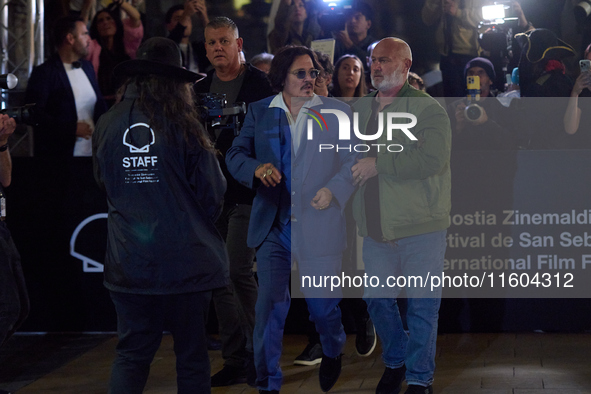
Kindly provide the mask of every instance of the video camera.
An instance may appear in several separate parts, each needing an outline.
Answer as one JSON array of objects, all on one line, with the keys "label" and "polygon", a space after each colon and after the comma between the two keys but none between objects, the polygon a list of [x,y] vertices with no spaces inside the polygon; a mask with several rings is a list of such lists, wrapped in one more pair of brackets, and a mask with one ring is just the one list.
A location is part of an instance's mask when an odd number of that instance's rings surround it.
[{"label": "video camera", "polygon": [[322,5],[319,11],[319,19],[318,17],[319,24],[323,31],[328,32],[332,32],[345,30],[348,14],[348,13],[352,8],[353,4],[353,0],[323,0]]},{"label": "video camera", "polygon": [[31,104],[27,104],[23,106],[4,109],[0,110],[0,114],[5,114],[14,119],[17,124],[24,124],[32,126],[36,126],[37,122],[34,109],[35,107],[35,103]]},{"label": "video camera", "polygon": [[[14,119],[17,124],[24,124],[28,125],[33,126],[37,125],[34,109],[35,103],[33,103],[18,107],[8,108],[0,110],[0,114],[5,114]],[[13,89],[18,83],[18,78],[13,74],[10,73],[6,74],[0,75],[0,89]]]},{"label": "video camera", "polygon": [[513,37],[513,30],[518,26],[518,17],[510,1],[490,1],[488,5],[482,6],[482,14],[483,18],[478,27],[480,32],[479,39],[479,43],[483,50],[487,52],[487,56],[493,64],[497,74],[497,78],[494,82],[496,86],[502,87],[505,82],[506,75],[510,72],[508,69],[508,65],[513,57],[513,49],[512,45]]},{"label": "video camera", "polygon": [[203,93],[197,95],[197,106],[200,111],[201,119],[205,125],[207,131],[211,133],[215,129],[231,129],[236,137],[239,133],[241,125],[239,116],[246,113],[246,106],[244,102],[235,103],[231,106],[228,106],[225,94],[215,93]]},{"label": "video camera", "polygon": [[482,13],[483,19],[479,25],[479,30],[485,30],[480,34],[479,41],[482,48],[490,53],[492,57],[497,57],[501,58],[511,55],[511,43],[513,27],[517,24],[518,20],[510,1],[499,1],[482,7]]}]

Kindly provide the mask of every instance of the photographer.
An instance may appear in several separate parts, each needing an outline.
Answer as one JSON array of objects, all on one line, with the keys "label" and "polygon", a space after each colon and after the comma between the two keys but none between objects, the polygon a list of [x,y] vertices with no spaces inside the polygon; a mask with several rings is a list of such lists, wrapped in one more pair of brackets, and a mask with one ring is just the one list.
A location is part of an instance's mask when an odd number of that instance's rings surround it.
[{"label": "photographer", "polygon": [[5,198],[2,187],[8,187],[11,182],[11,174],[12,166],[10,154],[8,148],[8,138],[16,129],[16,121],[3,113],[0,117],[0,193],[1,204],[0,225],[0,346],[19,328],[29,313],[29,300],[20,261],[20,256],[15,246],[5,222]]},{"label": "photographer", "polygon": [[[215,225],[225,239],[230,262],[230,273],[231,285],[214,291],[213,299],[218,319],[222,344],[223,369],[213,376],[211,382],[212,387],[224,386],[246,382],[247,368],[252,363],[252,331],[254,327],[255,313],[254,309],[257,297],[257,285],[252,271],[254,258],[254,250],[246,246],[246,238],[254,196],[254,192],[239,183],[229,174],[224,160],[219,160],[222,170],[227,180],[228,186],[224,199],[224,210]],[[229,105],[239,102],[250,104],[273,94],[267,75],[250,64],[241,64],[240,57],[243,41],[234,22],[227,17],[217,17],[212,19],[205,29],[205,36],[207,57],[215,68],[208,72],[206,77],[194,85],[195,92],[199,94],[213,93],[224,94]],[[208,130],[217,150],[225,157],[226,151],[231,147],[237,131],[227,125]],[[240,114],[238,121],[243,122],[245,114]]]},{"label": "photographer", "polygon": [[[355,3],[351,10],[348,14],[345,29],[334,34],[336,41],[335,45],[334,62],[340,59],[343,55],[348,54],[356,55],[360,59],[365,59],[367,47],[377,39],[368,32],[372,25],[373,17],[373,9],[366,3],[360,1]],[[363,65],[365,69],[369,68],[367,63]]]},{"label": "photographer", "polygon": [[442,74],[445,97],[461,97],[463,93],[463,86],[466,81],[462,79],[462,72],[467,62],[472,58],[479,55],[481,49],[478,40],[478,25],[482,19],[482,12],[483,0],[426,0],[422,10],[422,20],[428,26],[437,24],[437,29],[435,33],[435,41],[441,56],[440,61],[440,67]]},{"label": "photographer", "polygon": [[477,57],[468,62],[464,71],[464,81],[469,77],[479,77],[480,85],[480,99],[472,101],[466,99],[458,100],[451,104],[449,110],[453,133],[453,150],[506,150],[515,148],[514,135],[509,131],[510,123],[509,109],[505,107],[495,98],[492,88],[496,76],[493,65],[488,59]]}]

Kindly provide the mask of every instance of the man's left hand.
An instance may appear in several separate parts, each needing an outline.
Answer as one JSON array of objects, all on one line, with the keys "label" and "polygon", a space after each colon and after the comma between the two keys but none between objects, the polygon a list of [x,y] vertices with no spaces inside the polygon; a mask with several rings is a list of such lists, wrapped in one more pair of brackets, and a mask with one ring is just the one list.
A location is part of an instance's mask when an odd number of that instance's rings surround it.
[{"label": "man's left hand", "polygon": [[367,157],[362,159],[361,159],[352,167],[353,183],[355,185],[359,184],[361,186],[365,184],[369,178],[375,177],[378,173],[376,167],[376,157]]},{"label": "man's left hand", "polygon": [[332,200],[333,196],[331,191],[327,188],[323,186],[317,193],[311,202],[311,206],[318,210],[323,210],[327,208],[330,204]]}]

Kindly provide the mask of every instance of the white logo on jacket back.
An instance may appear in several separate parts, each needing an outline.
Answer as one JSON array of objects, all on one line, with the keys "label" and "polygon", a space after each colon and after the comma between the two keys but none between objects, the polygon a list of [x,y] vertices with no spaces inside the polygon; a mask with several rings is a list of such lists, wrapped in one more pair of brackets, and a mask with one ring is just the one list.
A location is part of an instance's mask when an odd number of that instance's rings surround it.
[{"label": "white logo on jacket back", "polygon": [[123,145],[129,147],[130,156],[123,157],[122,164],[126,172],[125,179],[125,183],[151,183],[160,182],[157,173],[158,156],[154,155],[145,155],[150,153],[150,146],[154,145],[156,141],[155,134],[152,128],[147,123],[135,123],[126,130],[123,135]]},{"label": "white logo on jacket back", "polygon": [[[123,145],[130,147],[130,153],[149,153],[150,144],[152,146],[155,142],[155,136],[154,132],[148,124],[144,123],[136,123],[131,126],[124,132],[123,139]],[[149,132],[152,137],[147,140],[148,144],[144,143],[147,142],[143,138],[138,141],[134,139],[132,135],[129,135],[131,130],[137,127],[141,127],[133,132],[141,131],[143,135],[144,129],[147,134]],[[143,143],[145,144],[139,147],[135,145]]]}]

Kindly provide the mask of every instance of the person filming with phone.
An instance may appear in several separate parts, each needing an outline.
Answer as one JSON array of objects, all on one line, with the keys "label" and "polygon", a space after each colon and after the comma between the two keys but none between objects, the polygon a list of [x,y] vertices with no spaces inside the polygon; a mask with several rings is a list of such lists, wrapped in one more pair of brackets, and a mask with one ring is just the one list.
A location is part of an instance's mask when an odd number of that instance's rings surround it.
[{"label": "person filming with phone", "polygon": [[584,149],[591,149],[591,132],[584,127],[580,127],[581,124],[589,124],[591,121],[591,43],[586,49],[584,53],[584,59],[579,61],[580,73],[575,82],[571,92],[567,108],[564,117],[564,125],[565,131],[568,135],[568,146],[573,148]]}]

